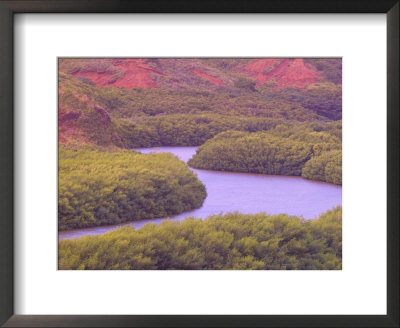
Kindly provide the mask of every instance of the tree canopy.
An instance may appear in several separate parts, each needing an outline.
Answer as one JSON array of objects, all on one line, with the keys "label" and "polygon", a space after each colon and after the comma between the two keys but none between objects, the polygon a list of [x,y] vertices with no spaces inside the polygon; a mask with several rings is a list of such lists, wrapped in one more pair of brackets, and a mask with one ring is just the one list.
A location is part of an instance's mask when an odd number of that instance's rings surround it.
[{"label": "tree canopy", "polygon": [[336,184],[342,184],[341,173],[342,162],[341,139],[341,126],[340,122],[322,125],[316,124],[304,125],[280,124],[265,132],[256,132],[252,133],[236,131],[229,131],[220,133],[200,146],[193,158],[187,163],[194,168],[214,170],[282,175],[301,176],[308,179],[324,181]]},{"label": "tree canopy", "polygon": [[127,151],[119,152],[104,152],[82,149],[74,151],[61,147],[59,151],[59,195],[58,208],[59,230],[120,223],[128,221],[160,217],[181,213],[201,206],[206,196],[205,186],[198,180],[196,175],[185,164],[172,154],[164,153],[144,155],[140,153]]},{"label": "tree canopy", "polygon": [[245,215],[238,213],[211,216],[204,221],[190,217],[182,222],[172,221],[164,222],[160,225],[148,224],[139,230],[127,226],[98,236],[88,236],[77,239],[59,241],[59,270],[171,270],[176,269],[197,270],[201,269],[208,270],[226,269],[247,270],[340,270],[342,254],[342,209],[338,207],[321,215],[318,219],[306,221],[299,217],[290,217],[284,214],[271,216],[264,214]]}]

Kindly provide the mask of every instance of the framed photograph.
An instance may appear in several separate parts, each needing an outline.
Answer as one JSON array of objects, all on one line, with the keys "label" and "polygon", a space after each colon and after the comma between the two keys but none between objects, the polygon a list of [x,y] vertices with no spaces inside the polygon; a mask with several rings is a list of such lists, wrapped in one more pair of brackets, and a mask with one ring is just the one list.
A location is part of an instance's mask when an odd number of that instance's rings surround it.
[{"label": "framed photograph", "polygon": [[1,171],[0,323],[6,327],[71,326],[226,326],[307,327],[350,326],[399,327],[399,295],[398,291],[399,151],[399,5],[398,1],[352,1],[338,4],[334,1],[312,1],[203,3],[114,1],[15,1],[0,1],[2,79],[1,84]]}]

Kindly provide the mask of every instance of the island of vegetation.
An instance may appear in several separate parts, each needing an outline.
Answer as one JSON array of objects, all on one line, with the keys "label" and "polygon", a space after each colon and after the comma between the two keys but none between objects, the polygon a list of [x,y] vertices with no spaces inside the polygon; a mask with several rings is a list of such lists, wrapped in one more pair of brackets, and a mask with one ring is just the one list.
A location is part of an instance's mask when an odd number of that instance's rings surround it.
[{"label": "island of vegetation", "polygon": [[341,121],[332,123],[322,124],[281,124],[267,131],[254,133],[233,131],[222,132],[199,147],[193,158],[189,160],[188,164],[195,168],[213,170],[257,173],[276,175],[301,176],[308,179],[324,181],[336,184],[342,184]]},{"label": "island of vegetation", "polygon": [[61,147],[59,151],[59,193],[58,210],[59,230],[114,224],[136,220],[161,217],[177,214],[201,207],[206,196],[205,186],[198,180],[196,175],[181,161],[171,154],[165,153],[145,155],[135,152],[126,151],[120,152],[112,152],[83,149],[72,150]]},{"label": "island of vegetation", "polygon": [[306,221],[296,216],[278,215],[269,216],[265,214],[244,215],[237,213],[212,216],[203,221],[191,217],[182,222],[168,221],[159,225],[149,224],[138,230],[128,226],[97,236],[87,236],[76,239],[59,241],[59,270],[164,270],[175,269],[200,270],[230,269],[243,270],[247,269],[272,270],[340,270],[342,266],[342,241],[341,226],[342,209],[338,207],[321,215],[318,219]]}]

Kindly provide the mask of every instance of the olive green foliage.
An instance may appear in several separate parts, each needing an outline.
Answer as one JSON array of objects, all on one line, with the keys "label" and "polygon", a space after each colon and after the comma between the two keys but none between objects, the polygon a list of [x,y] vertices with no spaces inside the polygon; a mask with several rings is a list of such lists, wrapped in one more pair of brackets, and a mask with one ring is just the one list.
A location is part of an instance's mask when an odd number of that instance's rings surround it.
[{"label": "olive green foliage", "polygon": [[251,58],[203,58],[202,60],[206,62],[208,66],[214,67],[225,72],[229,72],[236,71],[241,67],[249,63],[254,60]]},{"label": "olive green foliage", "polygon": [[109,59],[103,58],[105,59],[97,58],[95,60],[92,58],[79,58],[81,59],[73,58],[67,59],[59,59],[59,67],[60,71],[66,71],[71,73],[84,72],[110,73],[114,74],[120,72],[119,69],[112,65],[112,61]]},{"label": "olive green foliage", "polygon": [[206,196],[205,188],[194,173],[181,161],[171,154],[165,153],[144,155],[139,153],[126,151],[118,152],[102,152],[85,149],[72,150],[61,147],[59,151],[59,199],[58,208],[59,230],[113,224],[140,219],[161,217],[181,213],[201,206]]},{"label": "olive green foliage", "polygon": [[264,86],[260,88],[261,93],[264,95],[268,102],[275,101],[283,101],[287,103],[297,104],[320,117],[326,118],[332,120],[340,120],[342,117],[342,89],[341,84],[337,84],[325,82],[326,83],[317,83],[309,86],[305,89],[290,88],[280,89],[278,90],[270,88],[270,83],[264,84]]},{"label": "olive green foliage", "polygon": [[164,116],[144,117],[133,122],[130,120],[118,120],[118,131],[121,141],[125,148],[132,148],[162,146],[197,146],[203,144],[206,140],[210,139],[222,131],[232,130],[241,131],[263,131],[268,130],[285,122],[279,119],[262,118],[241,116],[237,117],[233,116],[225,116],[217,114],[188,114],[184,115],[170,115]]},{"label": "olive green foliage", "polygon": [[255,86],[256,86],[256,82],[250,78],[240,77],[240,78],[236,80],[234,86],[238,88],[250,91],[256,91]]},{"label": "olive green foliage", "polygon": [[[245,88],[240,88],[220,86],[218,90],[212,91],[207,90],[155,88],[144,89],[140,88],[127,89],[116,87],[102,87],[81,82],[87,79],[59,73],[59,88],[63,91],[60,95],[59,105],[63,106],[73,96],[76,102],[80,101],[80,105],[84,105],[84,101],[78,99],[81,94],[88,97],[91,102],[103,107],[108,111],[113,118],[126,118],[135,119],[141,116],[152,116],[159,115],[209,113],[228,115],[254,116],[291,119],[301,121],[319,118],[316,114],[289,99],[278,99],[282,91],[271,89],[268,93],[262,89],[257,92],[250,92]],[[246,82],[248,79],[243,78]]]},{"label": "olive green foliage", "polygon": [[341,58],[333,58],[329,59],[325,58],[324,59],[312,58],[314,59],[308,58],[310,59],[304,59],[305,63],[314,67],[324,76],[326,80],[338,84],[342,84],[342,62]]},{"label": "olive green foliage", "polygon": [[[304,90],[291,88],[277,90],[266,85],[255,87],[248,78],[240,78],[236,80],[236,86],[218,86],[217,90],[197,89],[169,89],[165,88],[147,89],[136,88],[128,89],[113,87],[102,87],[95,85],[89,79],[59,73],[59,108],[61,112],[76,113],[75,117],[70,121],[90,143],[101,145],[114,145],[121,148],[160,146],[200,145],[218,133],[229,130],[236,130],[252,132],[267,130],[272,126],[263,122],[274,121],[290,121],[303,122],[336,120],[341,118],[341,86],[330,83],[322,83],[311,86]],[[100,106],[109,117],[108,123],[92,108]],[[117,78],[120,73],[115,71],[112,78]],[[171,126],[176,126],[175,131],[171,131]],[[101,64],[99,70],[106,69]]]},{"label": "olive green foliage", "polygon": [[305,165],[302,171],[302,176],[308,179],[324,181],[336,184],[342,184],[342,150],[331,150],[333,151],[323,152],[320,156],[316,156],[310,159]]},{"label": "olive green foliage", "polygon": [[280,124],[266,132],[257,132],[253,133],[234,131],[220,133],[200,146],[192,159],[188,163],[194,168],[228,171],[247,172],[280,175],[302,176],[308,179],[319,180],[337,184],[341,184],[341,121],[323,124],[315,123],[301,125],[297,124]]},{"label": "olive green foliage", "polygon": [[306,221],[298,217],[290,217],[284,214],[271,216],[263,214],[245,215],[238,213],[211,216],[204,221],[189,218],[181,222],[164,222],[160,225],[148,224],[139,230],[129,227],[125,227],[97,236],[90,236],[69,240],[60,240],[59,245],[59,269],[64,270],[80,269],[93,270],[159,270],[178,269],[195,270],[206,269],[213,270],[226,269],[249,270],[342,270],[342,209],[338,207],[321,215],[318,219]]},{"label": "olive green foliage", "polygon": [[228,131],[220,134],[216,137],[208,141],[202,146],[198,150],[194,158],[189,161],[189,165],[196,168],[227,171],[246,172],[280,175],[300,175],[305,162],[312,156],[312,149],[310,145],[300,142],[277,137],[267,133],[248,133],[244,132]]}]

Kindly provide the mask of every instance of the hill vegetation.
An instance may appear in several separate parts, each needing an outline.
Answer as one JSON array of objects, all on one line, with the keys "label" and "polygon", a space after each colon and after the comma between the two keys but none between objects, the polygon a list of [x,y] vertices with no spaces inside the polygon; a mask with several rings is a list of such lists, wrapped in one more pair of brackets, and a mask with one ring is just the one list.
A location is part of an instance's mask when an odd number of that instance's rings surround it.
[{"label": "hill vegetation", "polygon": [[206,196],[205,186],[198,180],[196,175],[181,161],[171,154],[165,153],[144,155],[139,153],[126,151],[120,152],[102,152],[84,149],[74,150],[61,147],[59,151],[59,189],[58,212],[59,230],[114,224],[140,219],[162,217],[169,215],[178,214],[201,206]]},{"label": "hill vegetation", "polygon": [[[297,122],[308,122],[313,121],[324,122],[341,119],[341,61],[337,59],[206,59],[59,59],[59,140],[63,143],[75,141],[103,146],[126,148],[150,146],[173,146],[184,145],[199,145],[220,132],[231,130],[254,132],[254,125],[258,132],[270,129],[270,124],[263,124],[268,120],[275,120]],[[178,136],[171,138],[170,126],[181,120],[186,121],[179,126]],[[193,124],[199,124],[199,130]],[[165,134],[170,136],[164,140]],[[261,121],[257,126],[255,121]]]},{"label": "hill vegetation", "polygon": [[208,270],[222,269],[253,270],[340,270],[342,254],[341,219],[342,211],[340,207],[323,214],[316,220],[305,221],[301,218],[282,215],[269,216],[264,214],[245,215],[238,213],[211,216],[204,221],[190,218],[180,222],[164,222],[159,225],[149,224],[137,231],[131,227],[125,227],[97,236],[88,236],[77,239],[59,241],[59,270],[169,270],[178,269],[197,270],[201,269]]}]

